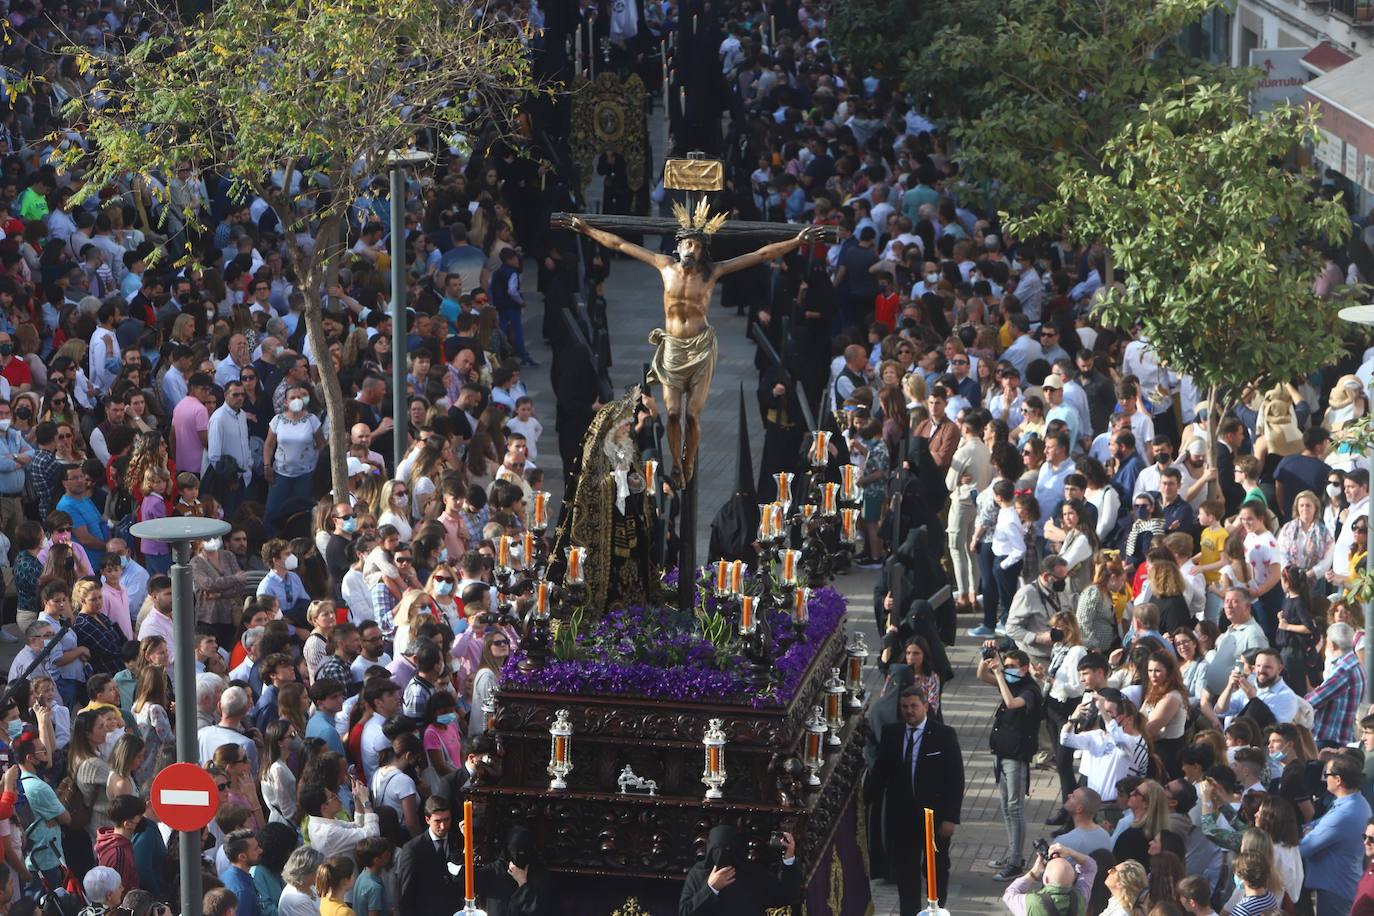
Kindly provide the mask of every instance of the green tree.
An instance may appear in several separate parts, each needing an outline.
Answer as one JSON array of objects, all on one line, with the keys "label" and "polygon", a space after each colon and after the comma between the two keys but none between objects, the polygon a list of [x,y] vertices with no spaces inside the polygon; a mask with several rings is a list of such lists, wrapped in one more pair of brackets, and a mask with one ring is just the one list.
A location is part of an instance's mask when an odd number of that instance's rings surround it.
[{"label": "green tree", "polygon": [[907,72],[914,90],[938,89],[949,71],[962,74],[969,80],[952,134],[961,146],[960,161],[970,186],[986,201],[1023,216],[1052,195],[1065,176],[1079,170],[1102,174],[1102,147],[1135,117],[1137,107],[1186,75],[1204,75],[1223,85],[1250,80],[1252,73],[1208,64],[1180,53],[1175,42],[1180,32],[1218,4],[1216,0],[1150,0],[1135,4],[1101,0],[1007,0],[981,16],[958,16],[936,31],[921,55],[922,66]]},{"label": "green tree", "polygon": [[1192,78],[1138,109],[1132,123],[1101,147],[1099,170],[1080,168],[1068,174],[1034,218],[1012,225],[1019,234],[1037,234],[1066,227],[1075,240],[1102,239],[1125,271],[1125,283],[1105,292],[1097,311],[1106,325],[1124,328],[1139,326],[1166,365],[1190,374],[1216,405],[1217,390],[1251,384],[1267,386],[1332,362],[1344,350],[1343,327],[1337,313],[1344,298],[1322,299],[1313,294],[1313,281],[1321,267],[1319,239],[1337,246],[1351,231],[1342,202],[1315,196],[1308,176],[1284,167],[1285,157],[1315,136],[1317,112],[1283,106],[1263,116],[1251,116],[1247,95],[1235,86],[1217,86]]},{"label": "green tree", "polygon": [[[375,176],[384,173],[389,152],[411,148],[417,135],[437,137],[440,146],[465,143],[464,136],[507,134],[523,94],[534,90],[518,25],[481,16],[472,8],[430,0],[395,0],[381,7],[367,0],[219,0],[209,13],[189,24],[169,20],[127,54],[109,60],[73,47],[80,69],[96,78],[90,95],[70,101],[67,114],[92,140],[92,156],[71,148],[62,165],[86,173],[85,195],[130,175],[136,180],[172,175],[177,162],[192,162],[204,171],[231,175],[242,190],[262,197],[282,219],[285,243],[307,303],[303,312],[329,418],[333,491],[347,493],[345,403],[328,351],[322,317],[326,286],[349,254],[349,210]],[[174,214],[192,224],[196,213]]]}]

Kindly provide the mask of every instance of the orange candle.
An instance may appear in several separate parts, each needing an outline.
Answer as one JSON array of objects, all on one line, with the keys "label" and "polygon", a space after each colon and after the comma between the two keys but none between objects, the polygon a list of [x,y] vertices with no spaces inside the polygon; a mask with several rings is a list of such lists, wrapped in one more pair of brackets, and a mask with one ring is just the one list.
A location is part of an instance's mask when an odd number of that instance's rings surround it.
[{"label": "orange candle", "polygon": [[934,810],[925,807],[925,840],[926,846],[925,853],[927,876],[928,900],[933,903],[939,899],[936,884]]},{"label": "orange candle", "polygon": [[826,462],[826,456],[829,434],[828,432],[820,431],[815,434],[815,438],[813,452],[813,463],[818,464],[822,464]]},{"label": "orange candle", "polygon": [[790,486],[792,475],[786,471],[780,472],[775,475],[777,483],[777,497],[779,501],[787,503],[791,501],[791,490]]},{"label": "orange candle", "polygon": [[511,538],[506,535],[502,535],[497,538],[497,565],[503,567],[510,567],[510,558]]},{"label": "orange candle", "polygon": [[729,570],[729,562],[723,559],[717,561],[716,578],[716,592],[723,593],[727,590]]},{"label": "orange candle", "polygon": [[535,607],[536,613],[542,616],[547,615],[548,611],[548,604],[550,584],[545,580],[541,580],[536,583],[535,596]]},{"label": "orange candle", "polygon": [[464,802],[464,816],[463,824],[464,834],[464,866],[465,900],[475,900],[475,891],[474,880],[475,874],[474,851],[473,812],[473,802],[469,800]]},{"label": "orange candle", "polygon": [[808,603],[810,595],[810,589],[802,587],[795,589],[793,603],[794,621],[801,623],[805,623],[808,618]]},{"label": "orange candle", "polygon": [[646,493],[652,496],[657,493],[657,477],[658,461],[650,459],[645,462],[644,474],[646,486]]},{"label": "orange candle", "polygon": [[754,615],[753,596],[746,595],[741,598],[741,631],[751,631],[753,628]]},{"label": "orange candle", "polygon": [[554,737],[554,754],[556,763],[567,763],[567,738],[560,735]]},{"label": "orange candle", "polygon": [[807,743],[806,757],[810,760],[817,760],[820,756],[820,750],[821,734],[814,732],[808,732],[806,741]]},{"label": "orange candle", "polygon": [[773,516],[772,533],[774,536],[781,535],[785,530],[785,518],[784,507],[780,502],[773,505]]},{"label": "orange candle", "polygon": [[796,572],[795,568],[797,551],[789,549],[782,551],[783,567],[782,578],[785,583],[791,583],[795,581],[796,576]]},{"label": "orange candle", "polygon": [[535,545],[535,535],[531,532],[526,531],[523,537],[523,560],[524,564],[528,569],[534,562],[536,554]]},{"label": "orange candle", "polygon": [[544,527],[546,523],[547,503],[548,493],[543,491],[538,491],[533,494],[534,498],[533,513],[533,523],[535,527]]},{"label": "orange candle", "polygon": [[576,584],[580,584],[582,577],[582,573],[581,569],[585,548],[575,547],[568,548],[568,556],[567,579],[570,583]]},{"label": "orange candle", "polygon": [[827,515],[833,515],[836,510],[838,485],[834,483],[825,483],[822,495],[822,512]]},{"label": "orange candle", "polygon": [[708,769],[711,774],[721,773],[720,748],[713,745],[708,747]]},{"label": "orange candle", "polygon": [[736,594],[741,593],[743,584],[743,577],[744,565],[743,561],[737,560],[732,562],[731,571],[731,591]]},{"label": "orange candle", "polygon": [[855,526],[854,510],[850,509],[844,509],[842,516],[842,539],[847,541],[852,540],[854,536]]},{"label": "orange candle", "polygon": [[856,467],[852,464],[847,464],[842,467],[842,475],[843,489],[846,495],[852,493],[855,479],[855,473]]}]

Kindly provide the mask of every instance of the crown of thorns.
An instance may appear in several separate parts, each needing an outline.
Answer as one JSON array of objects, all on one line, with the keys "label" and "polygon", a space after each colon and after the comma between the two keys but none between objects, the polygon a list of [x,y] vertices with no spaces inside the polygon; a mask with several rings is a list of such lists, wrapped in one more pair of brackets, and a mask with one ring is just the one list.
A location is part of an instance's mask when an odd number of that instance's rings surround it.
[{"label": "crown of thorns", "polygon": [[707,200],[702,199],[697,205],[694,211],[690,212],[684,205],[674,202],[673,211],[680,227],[676,234],[678,240],[694,238],[707,242],[721,227],[727,218],[724,213],[712,215]]}]

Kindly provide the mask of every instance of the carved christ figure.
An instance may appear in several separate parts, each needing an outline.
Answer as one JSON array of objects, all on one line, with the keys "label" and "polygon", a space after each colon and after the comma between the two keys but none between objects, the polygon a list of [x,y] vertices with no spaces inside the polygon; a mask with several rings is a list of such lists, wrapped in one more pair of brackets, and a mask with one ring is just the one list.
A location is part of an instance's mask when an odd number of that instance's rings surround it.
[{"label": "carved christ figure", "polygon": [[[657,348],[651,362],[649,379],[662,384],[670,449],[675,457],[672,479],[680,487],[693,476],[700,435],[700,417],[708,396],[717,355],[715,330],[707,323],[707,313],[716,283],[724,276],[762,264],[822,238],[823,227],[808,226],[791,239],[766,245],[754,251],[716,264],[708,259],[709,240],[724,221],[724,214],[711,216],[704,199],[691,215],[681,205],[674,205],[680,228],[676,234],[678,258],[650,251],[609,232],[591,227],[580,217],[568,215],[558,219],[554,225],[580,232],[604,246],[657,268],[663,285],[664,328],[653,330],[649,339]],[[685,432],[681,415],[684,403],[686,408]]]}]

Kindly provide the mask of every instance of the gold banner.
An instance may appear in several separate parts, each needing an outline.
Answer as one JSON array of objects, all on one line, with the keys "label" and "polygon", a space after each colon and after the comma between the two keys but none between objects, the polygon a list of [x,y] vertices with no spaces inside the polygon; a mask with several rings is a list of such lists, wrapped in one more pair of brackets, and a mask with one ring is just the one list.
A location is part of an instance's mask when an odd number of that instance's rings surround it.
[{"label": "gold banner", "polygon": [[665,161],[664,185],[667,189],[693,191],[719,191],[724,188],[723,173],[723,164],[720,160],[706,159],[679,159],[673,158]]}]

